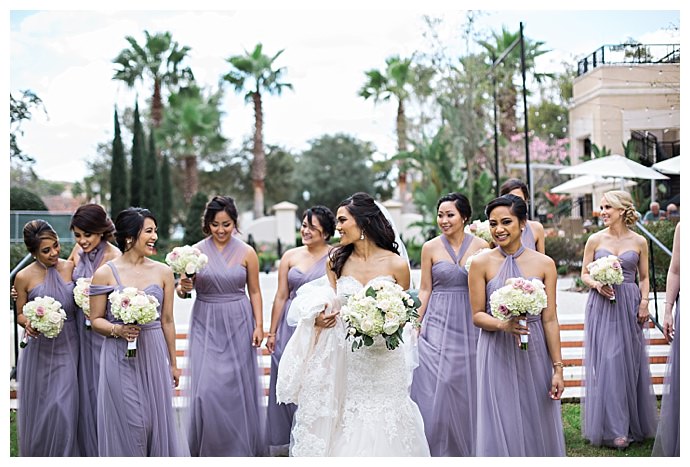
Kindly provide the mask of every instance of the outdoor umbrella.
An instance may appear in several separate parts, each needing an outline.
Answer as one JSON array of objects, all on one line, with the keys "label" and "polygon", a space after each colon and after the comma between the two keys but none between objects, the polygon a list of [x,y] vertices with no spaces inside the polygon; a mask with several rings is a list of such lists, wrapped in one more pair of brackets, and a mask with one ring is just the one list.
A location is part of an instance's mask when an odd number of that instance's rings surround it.
[{"label": "outdoor umbrella", "polygon": [[652,165],[652,168],[660,172],[665,174],[676,175],[680,175],[680,155],[673,157],[656,163]]},{"label": "outdoor umbrella", "polygon": [[[620,188],[620,183],[614,178],[607,178],[590,175],[583,175],[551,188],[550,193],[583,194],[591,194],[597,192],[599,193]],[[625,183],[625,187],[635,186],[637,183],[628,179]]]},{"label": "outdoor umbrella", "polygon": [[623,179],[646,179],[659,180],[668,179],[668,177],[653,169],[642,165],[632,160],[620,155],[612,155],[590,160],[577,165],[564,168],[559,171],[560,174],[579,175],[596,175],[604,177],[611,177]]}]

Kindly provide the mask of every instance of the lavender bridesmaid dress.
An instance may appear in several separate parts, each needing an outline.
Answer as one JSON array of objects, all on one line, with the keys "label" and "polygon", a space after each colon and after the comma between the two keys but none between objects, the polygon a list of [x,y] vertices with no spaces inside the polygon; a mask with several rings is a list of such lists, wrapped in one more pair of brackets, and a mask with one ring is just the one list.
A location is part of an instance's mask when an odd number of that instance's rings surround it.
[{"label": "lavender bridesmaid dress", "polygon": [[[504,456],[552,457],[565,455],[565,445],[561,413],[561,403],[549,397],[553,371],[551,358],[548,352],[541,316],[528,315],[527,321],[530,333],[528,350],[521,350],[517,345],[515,336],[501,331],[480,330],[477,351],[477,438],[476,455],[493,457]],[[503,286],[509,277],[524,277],[515,261],[526,248],[522,246],[514,255],[508,255],[498,247],[506,258],[498,272],[486,285],[486,311],[491,315],[489,299],[492,292]]]},{"label": "lavender bridesmaid dress", "polygon": [[72,293],[74,282],[65,283],[55,267],[49,267],[46,272],[45,281],[29,291],[28,300],[43,296],[49,296],[60,302],[67,316],[63,329],[56,338],[48,338],[42,335],[36,338],[29,338],[27,346],[20,352],[17,366],[18,400],[18,436],[20,457],[69,457],[81,455],[77,440],[77,425],[79,410],[79,394],[77,384],[77,378],[79,343],[75,321],[75,305]]},{"label": "lavender bridesmaid dress", "polygon": [[432,290],[423,320],[418,343],[419,357],[419,367],[415,368],[411,389],[411,397],[418,405],[424,420],[425,432],[432,456],[475,456],[475,446],[477,413],[476,412],[477,394],[476,347],[480,329],[473,325],[468,288],[468,271],[459,262],[472,242],[473,236],[466,234],[457,255],[453,250],[445,236],[440,237],[452,261],[437,261],[431,266]]},{"label": "lavender bridesmaid dress", "polygon": [[680,325],[680,297],[677,298],[674,322],[674,336],[667,364],[661,408],[661,414],[655,442],[652,453],[653,456],[680,456],[680,439],[679,435],[680,427]]},{"label": "lavender bridesmaid dress", "polygon": [[[96,399],[98,384],[100,353],[105,337],[95,331],[87,329],[85,323],[85,316],[80,308],[76,306],[76,325],[79,336],[79,363],[78,374],[79,396],[79,413],[78,440],[81,452],[83,456],[93,457],[98,455],[97,425],[96,420],[97,403]],[[96,248],[87,254],[82,250],[79,254],[80,259],[72,274],[75,285],[78,278],[91,278],[103,259],[108,247],[108,242],[103,239]]]},{"label": "lavender bridesmaid dress", "polygon": [[[624,275],[624,283],[615,286],[616,304],[594,290],[590,290],[585,311],[585,342],[584,346],[585,394],[582,400],[582,436],[595,446],[604,445],[612,446],[615,438],[626,437],[633,442],[655,437],[656,427],[656,402],[652,386],[645,338],[642,327],[636,320],[641,299],[640,290],[635,280],[639,257],[636,251],[628,250],[619,255]],[[609,255],[611,251],[602,248],[595,250],[594,259]]]},{"label": "lavender bridesmaid dress", "polygon": [[189,445],[192,456],[257,456],[265,454],[264,429],[265,410],[260,407],[263,394],[258,365],[258,350],[252,346],[252,336],[255,325],[251,304],[245,290],[247,279],[247,270],[241,263],[251,247],[234,236],[220,252],[210,237],[195,245],[209,257],[208,265],[197,274],[195,280],[196,298],[192,309],[188,348],[190,376],[189,387],[185,392],[189,412],[187,420]]},{"label": "lavender bridesmaid dress", "polygon": [[533,232],[530,226],[529,222],[526,222],[525,227],[521,235],[521,244],[526,248],[531,249],[536,251],[536,240]]},{"label": "lavender bridesmaid dress", "polygon": [[295,328],[288,325],[286,320],[287,312],[299,288],[304,284],[323,276],[326,272],[326,264],[327,254],[320,259],[308,271],[304,272],[295,267],[289,269],[287,278],[288,282],[289,296],[283,307],[276,334],[275,349],[271,357],[271,369],[267,413],[267,438],[270,455],[287,455],[290,442],[290,435],[296,406],[292,404],[276,404],[276,385],[279,362],[285,347],[294,332]]},{"label": "lavender bridesmaid dress", "polygon": [[[176,425],[176,414],[172,404],[173,384],[167,345],[163,333],[160,320],[142,325],[137,341],[137,352],[135,357],[125,357],[128,342],[124,339],[106,338],[102,344],[97,402],[98,455],[102,457],[171,457],[188,455],[187,445],[182,440],[180,431]],[[124,288],[116,268],[112,263],[108,262],[118,286],[90,286],[90,295],[110,294],[115,289],[120,290]],[[159,313],[163,303],[163,290],[155,283],[143,289],[146,293],[157,298],[160,304]],[[109,300],[106,309],[106,319],[115,324],[123,324],[112,316]]]}]

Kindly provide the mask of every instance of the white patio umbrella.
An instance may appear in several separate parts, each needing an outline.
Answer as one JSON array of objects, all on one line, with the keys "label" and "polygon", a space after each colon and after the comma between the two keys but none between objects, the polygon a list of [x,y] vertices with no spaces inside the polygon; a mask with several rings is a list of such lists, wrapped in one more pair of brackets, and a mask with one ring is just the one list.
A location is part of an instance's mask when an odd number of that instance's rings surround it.
[{"label": "white patio umbrella", "polygon": [[[589,175],[582,175],[554,187],[550,191],[551,193],[574,194],[587,194],[600,193],[620,188],[620,182],[614,178],[609,177],[607,178]],[[631,180],[624,180],[624,187],[630,187],[638,184]]]},{"label": "white patio umbrella", "polygon": [[676,175],[680,175],[680,155],[679,155],[654,164],[650,167],[660,172],[665,174]]},{"label": "white patio umbrella", "polygon": [[609,177],[629,179],[646,179],[659,180],[668,179],[668,177],[653,169],[642,165],[621,155],[612,155],[590,160],[574,166],[564,168],[559,171],[560,174],[579,175],[597,175],[603,177]]}]

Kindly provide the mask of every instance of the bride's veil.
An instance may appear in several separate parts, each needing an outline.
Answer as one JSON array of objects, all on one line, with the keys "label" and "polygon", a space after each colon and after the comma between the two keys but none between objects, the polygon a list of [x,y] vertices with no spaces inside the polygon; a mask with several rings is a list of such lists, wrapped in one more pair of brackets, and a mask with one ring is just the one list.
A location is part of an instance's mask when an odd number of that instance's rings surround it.
[{"label": "bride's veil", "polygon": [[384,216],[390,224],[394,232],[395,236],[395,240],[398,246],[398,252],[401,256],[407,260],[408,268],[409,266],[409,257],[405,245],[402,240],[400,236],[399,232],[393,219],[389,211],[384,205],[377,201],[375,203]]}]

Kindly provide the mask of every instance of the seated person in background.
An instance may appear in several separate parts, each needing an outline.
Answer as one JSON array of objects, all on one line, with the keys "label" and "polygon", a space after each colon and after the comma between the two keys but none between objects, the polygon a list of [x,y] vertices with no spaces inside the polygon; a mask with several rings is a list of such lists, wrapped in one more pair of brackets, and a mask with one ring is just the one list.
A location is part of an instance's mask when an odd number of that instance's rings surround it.
[{"label": "seated person in background", "polygon": [[666,219],[668,220],[675,219],[679,219],[680,216],[678,208],[674,203],[670,203],[667,205],[666,214]]},{"label": "seated person in background", "polygon": [[650,210],[644,215],[643,219],[643,223],[647,223],[660,220],[665,218],[665,211],[661,210],[658,202],[650,202]]}]

